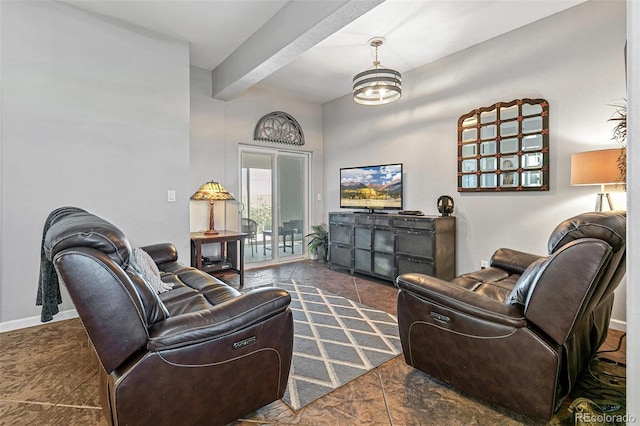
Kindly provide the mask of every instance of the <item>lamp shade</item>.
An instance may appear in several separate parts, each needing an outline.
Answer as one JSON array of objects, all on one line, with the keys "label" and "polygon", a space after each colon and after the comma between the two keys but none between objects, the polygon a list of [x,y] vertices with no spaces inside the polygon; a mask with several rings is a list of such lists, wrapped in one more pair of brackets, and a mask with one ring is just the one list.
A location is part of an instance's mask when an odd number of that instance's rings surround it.
[{"label": "lamp shade", "polygon": [[234,200],[233,196],[218,182],[211,181],[205,183],[191,196],[191,200],[202,200],[215,201]]},{"label": "lamp shade", "polygon": [[211,235],[218,234],[214,226],[214,201],[234,200],[233,196],[223,187],[217,182],[212,181],[204,183],[191,197],[191,200],[204,200],[209,201],[209,230],[204,231],[205,235]]},{"label": "lamp shade", "polygon": [[393,102],[399,99],[402,93],[401,84],[401,74],[397,71],[385,68],[374,68],[357,74],[353,79],[353,98],[356,103],[363,105],[382,105]]},{"label": "lamp shade", "polygon": [[618,159],[620,155],[620,148],[609,149],[576,153],[572,155],[571,166],[571,185],[601,185],[614,184],[618,182]]},{"label": "lamp shade", "polygon": [[384,105],[396,101],[401,97],[402,93],[401,73],[395,70],[383,67],[378,59],[378,48],[386,41],[381,37],[375,37],[368,41],[371,46],[375,48],[375,60],[371,68],[355,75],[353,79],[353,101],[362,105]]}]

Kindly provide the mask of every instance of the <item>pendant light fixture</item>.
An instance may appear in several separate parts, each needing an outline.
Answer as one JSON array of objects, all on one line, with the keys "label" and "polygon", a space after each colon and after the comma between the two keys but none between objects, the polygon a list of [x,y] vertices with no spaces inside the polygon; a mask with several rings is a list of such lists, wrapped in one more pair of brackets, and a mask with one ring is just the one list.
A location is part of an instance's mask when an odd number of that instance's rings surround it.
[{"label": "pendant light fixture", "polygon": [[364,105],[381,105],[390,103],[399,99],[402,93],[401,82],[401,73],[395,70],[383,67],[378,59],[378,49],[386,40],[381,37],[375,37],[369,40],[369,44],[375,48],[375,61],[372,67],[356,75],[353,79],[353,98],[356,103]]}]

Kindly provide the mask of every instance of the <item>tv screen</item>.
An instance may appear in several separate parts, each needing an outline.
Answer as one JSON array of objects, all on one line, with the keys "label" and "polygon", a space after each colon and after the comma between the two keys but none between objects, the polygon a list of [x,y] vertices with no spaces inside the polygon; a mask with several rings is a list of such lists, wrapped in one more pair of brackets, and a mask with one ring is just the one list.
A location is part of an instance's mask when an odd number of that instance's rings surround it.
[{"label": "tv screen", "polygon": [[403,203],[402,164],[381,165],[345,168],[340,168],[340,207],[345,208],[377,210],[393,209],[402,211]]}]

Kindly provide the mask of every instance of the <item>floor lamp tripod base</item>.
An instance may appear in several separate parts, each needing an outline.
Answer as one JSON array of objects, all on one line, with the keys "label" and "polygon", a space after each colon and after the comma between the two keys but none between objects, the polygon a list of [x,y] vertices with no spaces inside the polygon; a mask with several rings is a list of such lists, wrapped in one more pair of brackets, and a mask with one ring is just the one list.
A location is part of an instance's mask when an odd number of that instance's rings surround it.
[{"label": "floor lamp tripod base", "polygon": [[610,210],[614,210],[612,201],[609,193],[607,193],[601,192],[597,194],[597,197],[595,211],[603,211],[603,203],[605,196],[608,203],[609,209]]}]

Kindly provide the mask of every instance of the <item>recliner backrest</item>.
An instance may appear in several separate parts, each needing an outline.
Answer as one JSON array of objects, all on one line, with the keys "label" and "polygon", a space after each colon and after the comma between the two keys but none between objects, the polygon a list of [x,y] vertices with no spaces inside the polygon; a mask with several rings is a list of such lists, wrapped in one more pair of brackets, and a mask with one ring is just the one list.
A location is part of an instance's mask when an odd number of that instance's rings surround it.
[{"label": "recliner backrest", "polygon": [[131,247],[123,232],[107,221],[89,213],[81,211],[58,218],[52,222],[45,235],[44,248],[46,256],[54,263],[58,276],[68,289],[70,295],[105,369],[109,373],[135,352],[147,345],[149,325],[166,317],[159,298],[129,266]]},{"label": "recliner backrest", "polygon": [[57,253],[53,260],[60,279],[65,285],[94,347],[105,372],[111,372],[137,351],[145,347],[148,341],[148,334],[140,301],[130,279],[120,267],[113,267],[113,262],[102,252],[94,249],[81,247],[82,248],[69,248]]},{"label": "recliner backrest", "polygon": [[560,223],[554,230],[549,238],[548,249],[551,255],[570,242],[583,238],[595,238],[604,241],[612,247],[613,255],[610,263],[605,272],[599,288],[594,291],[594,296],[591,301],[591,308],[595,308],[600,302],[607,299],[613,292],[626,272],[626,211],[604,211],[602,212],[588,212],[575,216]]},{"label": "recliner backrest", "polygon": [[614,253],[625,249],[626,245],[626,211],[605,211],[603,212],[589,212],[578,215],[564,221],[557,226],[551,234],[548,244],[548,251],[551,255],[568,243],[583,238],[596,238],[607,242],[612,248]]},{"label": "recliner backrest", "polygon": [[83,247],[91,247],[104,253],[113,261],[121,266],[127,267],[131,253],[131,247],[123,232],[105,220],[85,211],[78,211],[55,219],[48,228],[44,244],[45,253],[50,260],[58,252],[68,248]]},{"label": "recliner backrest", "polygon": [[594,306],[592,300],[596,291],[602,283],[606,269],[611,260],[612,248],[602,240],[590,238],[582,238],[565,245],[544,261],[537,275],[537,279],[528,296],[524,311],[526,319],[534,324],[559,344],[564,344],[571,335],[584,316],[590,313]]}]

